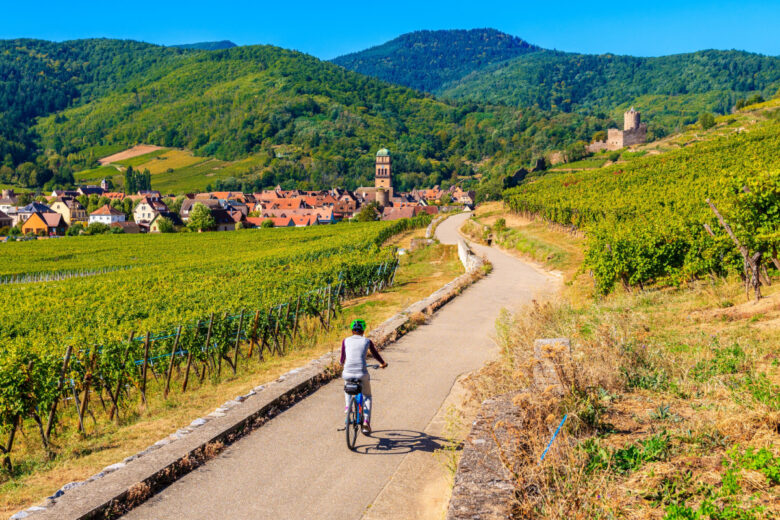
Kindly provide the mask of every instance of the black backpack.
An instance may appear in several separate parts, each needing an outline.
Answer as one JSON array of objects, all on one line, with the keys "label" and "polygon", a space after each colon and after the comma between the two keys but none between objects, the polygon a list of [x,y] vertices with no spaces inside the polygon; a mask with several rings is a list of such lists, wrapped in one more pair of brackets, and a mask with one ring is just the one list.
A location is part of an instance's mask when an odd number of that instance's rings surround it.
[{"label": "black backpack", "polygon": [[344,392],[350,395],[356,395],[362,393],[362,388],[361,383],[359,379],[348,379],[345,383]]}]

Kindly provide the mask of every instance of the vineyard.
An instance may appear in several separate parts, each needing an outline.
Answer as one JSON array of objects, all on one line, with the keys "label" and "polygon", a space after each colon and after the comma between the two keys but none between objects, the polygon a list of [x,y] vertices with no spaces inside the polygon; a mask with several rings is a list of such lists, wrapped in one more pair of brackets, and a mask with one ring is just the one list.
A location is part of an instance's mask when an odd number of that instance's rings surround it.
[{"label": "vineyard", "polygon": [[17,431],[35,431],[44,449],[51,453],[52,438],[66,414],[84,435],[88,418],[100,411],[115,421],[129,407],[145,403],[149,392],[183,392],[207,379],[215,382],[228,370],[235,374],[239,363],[287,352],[303,330],[328,329],[344,298],[367,294],[392,284],[398,262],[392,249],[381,246],[390,236],[410,228],[427,225],[429,218],[291,229],[176,235],[108,236],[5,244],[0,277],[18,282],[0,286],[3,304],[0,313],[0,450],[6,469],[11,470],[11,453]]},{"label": "vineyard", "polygon": [[[505,200],[512,210],[553,223],[586,232],[588,239],[585,265],[593,272],[599,292],[609,292],[618,281],[628,288],[656,282],[678,284],[704,276],[717,276],[736,271],[747,271],[750,259],[740,258],[741,247],[735,247],[735,239],[752,255],[758,255],[756,278],[766,279],[766,267],[774,265],[778,270],[777,252],[780,248],[780,128],[777,123],[768,122],[749,132],[736,133],[695,144],[662,155],[637,158],[630,162],[579,173],[546,175],[504,193]],[[735,237],[731,238],[706,200],[710,199],[733,229]]]}]

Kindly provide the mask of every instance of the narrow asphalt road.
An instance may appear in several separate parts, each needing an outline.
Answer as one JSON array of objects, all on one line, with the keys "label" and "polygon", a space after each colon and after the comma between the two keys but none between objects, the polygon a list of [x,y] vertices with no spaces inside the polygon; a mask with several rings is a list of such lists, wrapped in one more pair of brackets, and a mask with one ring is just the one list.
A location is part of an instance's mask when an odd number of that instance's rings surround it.
[{"label": "narrow asphalt road", "polygon": [[[373,436],[358,438],[358,453],[348,451],[344,441],[342,383],[338,380],[327,385],[225,450],[220,456],[192,472],[126,515],[126,519],[163,520],[185,519],[189,520],[225,518],[236,519],[359,519],[388,481],[407,453],[418,450],[432,451],[438,448],[442,440],[422,433],[440,407],[458,375],[478,368],[497,353],[492,338],[495,320],[502,307],[513,308],[555,288],[553,279],[530,266],[493,248],[474,246],[475,251],[486,256],[493,264],[494,270],[436,313],[429,323],[409,333],[382,353],[390,365],[386,370],[371,370],[374,399]],[[437,237],[444,243],[455,243],[458,238],[457,229],[469,215],[452,216],[437,228]]]}]

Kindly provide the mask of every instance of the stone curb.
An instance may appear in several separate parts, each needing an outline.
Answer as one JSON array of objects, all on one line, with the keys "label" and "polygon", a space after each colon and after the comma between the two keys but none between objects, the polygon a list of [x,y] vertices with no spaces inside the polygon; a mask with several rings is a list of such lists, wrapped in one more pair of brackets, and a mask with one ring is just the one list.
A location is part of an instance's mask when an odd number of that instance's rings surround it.
[{"label": "stone curb", "polygon": [[496,520],[510,518],[514,495],[514,484],[510,473],[505,467],[501,457],[501,450],[495,439],[504,444],[511,441],[511,436],[503,424],[518,424],[521,419],[520,410],[512,403],[515,393],[486,400],[482,404],[481,409],[464,443],[445,520]]},{"label": "stone curb", "polygon": [[[158,441],[146,449],[106,468],[84,481],[68,483],[41,504],[16,513],[10,520],[29,518],[36,520],[86,520],[115,517],[142,503],[152,495],[217,455],[224,446],[232,443],[259,427],[273,417],[307,396],[338,375],[331,369],[332,354],[328,353],[299,368],[290,371],[268,384],[255,387],[247,393],[225,403],[207,416],[196,419],[189,425]],[[482,276],[475,266],[484,263],[464,243],[458,245],[459,253],[467,272],[448,283],[423,300],[418,301],[379,325],[369,336],[379,348],[384,348],[415,327],[419,313],[430,315],[459,294],[466,287]]]}]

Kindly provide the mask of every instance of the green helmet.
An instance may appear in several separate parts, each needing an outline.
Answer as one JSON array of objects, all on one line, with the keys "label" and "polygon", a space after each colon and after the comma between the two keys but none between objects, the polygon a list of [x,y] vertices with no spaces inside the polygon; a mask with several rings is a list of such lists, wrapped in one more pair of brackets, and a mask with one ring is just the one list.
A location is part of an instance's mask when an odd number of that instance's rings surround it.
[{"label": "green helmet", "polygon": [[362,332],[366,330],[366,324],[365,320],[361,319],[354,319],[351,324],[350,327],[353,332]]}]

